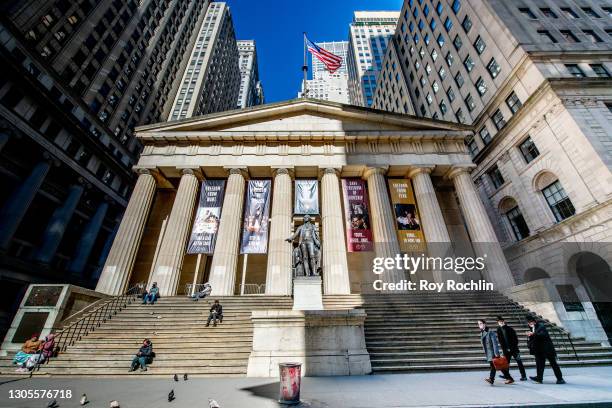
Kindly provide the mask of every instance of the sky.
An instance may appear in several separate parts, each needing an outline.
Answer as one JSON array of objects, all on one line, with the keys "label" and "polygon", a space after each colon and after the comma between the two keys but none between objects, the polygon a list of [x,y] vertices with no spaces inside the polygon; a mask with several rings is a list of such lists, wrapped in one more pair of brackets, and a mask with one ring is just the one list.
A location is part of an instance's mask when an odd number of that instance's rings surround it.
[{"label": "sky", "polygon": [[314,42],[348,40],[348,26],[352,20],[354,10],[401,10],[402,0],[258,0],[226,0],[230,7],[238,40],[255,39],[257,48],[260,80],[262,81],[266,103],[296,98],[301,85],[303,57],[303,31]]}]

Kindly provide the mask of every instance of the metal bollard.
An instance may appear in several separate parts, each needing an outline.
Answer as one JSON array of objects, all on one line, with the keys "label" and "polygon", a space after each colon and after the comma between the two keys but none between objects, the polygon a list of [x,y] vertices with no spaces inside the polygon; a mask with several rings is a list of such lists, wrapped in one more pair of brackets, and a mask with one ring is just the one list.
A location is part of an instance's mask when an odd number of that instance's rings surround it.
[{"label": "metal bollard", "polygon": [[280,392],[279,403],[287,405],[295,405],[300,403],[301,372],[301,363],[279,363],[280,383]]}]

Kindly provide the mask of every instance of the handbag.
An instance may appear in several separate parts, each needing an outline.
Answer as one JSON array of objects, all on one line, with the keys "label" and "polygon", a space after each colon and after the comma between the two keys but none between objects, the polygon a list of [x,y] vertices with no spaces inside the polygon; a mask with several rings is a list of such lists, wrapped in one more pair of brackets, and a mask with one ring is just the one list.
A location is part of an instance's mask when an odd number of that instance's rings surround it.
[{"label": "handbag", "polygon": [[509,369],[509,363],[508,359],[504,356],[499,356],[501,357],[494,357],[492,360],[494,366],[496,370],[505,370]]}]

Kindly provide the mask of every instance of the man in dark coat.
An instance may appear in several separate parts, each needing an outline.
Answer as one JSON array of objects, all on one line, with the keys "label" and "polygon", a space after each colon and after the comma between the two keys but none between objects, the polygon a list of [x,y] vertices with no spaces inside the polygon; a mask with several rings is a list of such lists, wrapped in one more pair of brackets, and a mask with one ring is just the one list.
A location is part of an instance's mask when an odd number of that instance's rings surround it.
[{"label": "man in dark coat", "polygon": [[557,380],[556,384],[565,384],[561,371],[556,360],[556,352],[552,341],[544,323],[536,321],[535,317],[531,316],[527,316],[527,321],[530,328],[530,332],[528,332],[528,344],[530,352],[535,357],[537,374],[535,377],[530,377],[530,379],[537,383],[542,383],[545,365],[545,361],[548,360]]},{"label": "man in dark coat", "polygon": [[512,357],[514,358],[520,371],[521,376],[520,381],[526,381],[527,379],[526,373],[520,354],[518,337],[515,330],[506,323],[503,317],[497,316],[498,327],[497,330],[497,335],[503,354],[507,359],[509,364]]},{"label": "man in dark coat", "polygon": [[130,372],[135,371],[139,366],[142,371],[147,371],[146,365],[151,363],[154,356],[152,346],[152,342],[148,339],[144,339],[142,345],[137,353],[134,357],[131,365]]},{"label": "man in dark coat", "polygon": [[[478,320],[478,325],[481,331],[480,336],[483,349],[485,353],[486,359],[490,364],[490,374],[488,378],[484,378],[486,382],[493,385],[495,380],[496,369],[492,359],[500,357],[500,349],[496,333],[488,328],[484,319]],[[505,384],[511,384],[515,382],[507,369],[501,371],[505,379],[506,379]]]},{"label": "man in dark coat", "polygon": [[223,316],[222,305],[220,305],[219,300],[215,300],[209,311],[210,312],[208,318],[206,325],[208,328],[212,319],[213,323],[213,327],[217,325],[217,321],[218,319],[221,323],[223,319]]}]

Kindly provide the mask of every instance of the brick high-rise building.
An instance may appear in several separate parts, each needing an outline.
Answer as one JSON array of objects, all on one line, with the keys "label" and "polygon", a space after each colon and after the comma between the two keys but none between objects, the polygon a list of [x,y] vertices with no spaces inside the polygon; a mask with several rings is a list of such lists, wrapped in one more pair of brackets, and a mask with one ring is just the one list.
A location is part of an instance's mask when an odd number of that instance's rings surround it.
[{"label": "brick high-rise building", "polygon": [[406,0],[403,6],[392,46],[388,47],[383,70],[377,83],[373,107],[403,113],[413,113],[412,105],[418,116],[461,122],[473,126],[474,134],[465,140],[475,163],[472,173],[500,241],[505,242],[505,253],[517,284],[532,284],[521,290],[533,290],[536,280],[547,278],[552,286],[551,298],[561,299],[546,313],[549,319],[560,321],[569,329],[592,338],[605,338],[599,322],[612,339],[610,268],[612,261],[609,244],[612,239],[612,224],[610,217],[612,190],[612,78],[612,2],[590,0],[579,1],[459,0],[428,1]]}]

